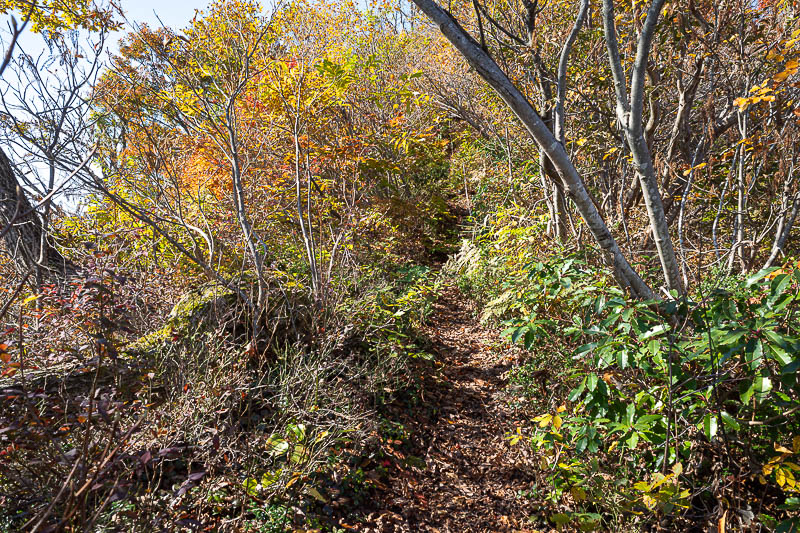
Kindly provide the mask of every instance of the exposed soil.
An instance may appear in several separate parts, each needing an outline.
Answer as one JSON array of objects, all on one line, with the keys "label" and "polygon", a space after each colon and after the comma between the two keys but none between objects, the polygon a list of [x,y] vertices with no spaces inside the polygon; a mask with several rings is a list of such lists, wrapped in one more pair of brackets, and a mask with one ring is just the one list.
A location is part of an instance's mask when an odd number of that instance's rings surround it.
[{"label": "exposed soil", "polygon": [[481,326],[467,299],[453,286],[444,288],[427,327],[432,352],[437,356],[440,368],[423,380],[420,405],[403,416],[402,422],[413,436],[395,452],[400,460],[391,463],[389,481],[377,494],[376,511],[368,517],[368,524],[361,531],[497,532],[504,531],[533,532],[528,517],[535,512],[528,500],[518,494],[531,486],[537,466],[527,446],[511,446],[508,438],[519,423],[506,391],[507,373],[521,353],[501,341],[497,331]]}]

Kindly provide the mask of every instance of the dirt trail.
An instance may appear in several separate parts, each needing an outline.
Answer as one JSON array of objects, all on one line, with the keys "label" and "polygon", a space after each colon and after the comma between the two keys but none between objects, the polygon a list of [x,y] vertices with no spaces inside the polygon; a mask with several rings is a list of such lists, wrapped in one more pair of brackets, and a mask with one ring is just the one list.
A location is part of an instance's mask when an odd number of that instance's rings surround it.
[{"label": "dirt trail", "polygon": [[402,421],[412,433],[412,439],[402,449],[406,456],[420,458],[426,463],[405,460],[392,467],[390,480],[376,503],[380,510],[371,515],[368,526],[363,531],[418,531],[441,532],[536,531],[529,527],[527,519],[534,511],[526,499],[518,497],[519,492],[530,488],[536,467],[526,445],[511,446],[506,436],[519,424],[506,392],[507,373],[520,353],[513,348],[503,347],[497,332],[480,326],[467,299],[454,287],[445,287],[426,329],[433,351],[442,365],[438,373],[425,378],[422,395],[424,402]]}]

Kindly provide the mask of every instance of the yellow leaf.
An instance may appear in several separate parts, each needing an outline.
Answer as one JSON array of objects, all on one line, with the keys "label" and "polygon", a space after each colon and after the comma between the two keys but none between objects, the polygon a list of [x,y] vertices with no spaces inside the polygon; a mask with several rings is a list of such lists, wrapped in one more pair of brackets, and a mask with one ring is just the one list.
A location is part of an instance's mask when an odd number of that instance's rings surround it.
[{"label": "yellow leaf", "polygon": [[786,478],[784,469],[783,469],[779,467],[775,471],[775,479],[779,486],[783,487],[786,483]]},{"label": "yellow leaf", "polygon": [[575,486],[570,489],[571,494],[576,501],[581,501],[586,500],[587,496],[586,492],[582,487]]},{"label": "yellow leaf", "polygon": [[785,447],[776,443],[775,442],[774,447],[774,448],[776,452],[781,453],[792,454],[793,452]]},{"label": "yellow leaf", "polygon": [[301,476],[300,473],[295,472],[292,478],[285,484],[286,488],[288,488],[299,480]]},{"label": "yellow leaf", "polygon": [[787,485],[793,488],[796,486],[796,481],[794,475],[791,470],[784,468],[781,469],[785,477],[786,483]]},{"label": "yellow leaf", "polygon": [[309,487],[307,490],[308,494],[310,495],[319,501],[323,503],[327,503],[327,499],[314,487]]},{"label": "yellow leaf", "polygon": [[33,295],[24,299],[22,303],[25,304],[27,304],[33,301],[38,299],[41,295]]},{"label": "yellow leaf", "polygon": [[800,435],[793,437],[793,449],[794,453],[800,453]]},{"label": "yellow leaf", "polygon": [[773,80],[776,82],[781,82],[787,79],[791,73],[787,71],[783,71],[773,76]]},{"label": "yellow leaf", "polygon": [[560,428],[562,424],[562,419],[559,415],[555,415],[553,418],[553,426],[556,430],[560,429]]}]

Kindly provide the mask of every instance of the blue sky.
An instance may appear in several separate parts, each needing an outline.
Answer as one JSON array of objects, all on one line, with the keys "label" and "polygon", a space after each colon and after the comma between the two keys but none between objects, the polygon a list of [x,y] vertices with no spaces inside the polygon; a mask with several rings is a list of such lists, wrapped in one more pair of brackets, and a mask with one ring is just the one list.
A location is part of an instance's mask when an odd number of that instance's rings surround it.
[{"label": "blue sky", "polygon": [[185,26],[192,18],[196,9],[204,9],[209,3],[205,1],[169,0],[122,0],[121,5],[127,16],[130,20],[140,23],[147,23],[152,26],[159,26],[158,17],[162,20],[165,25],[178,28]]},{"label": "blue sky", "polygon": [[[203,9],[210,3],[205,0],[196,1],[186,0],[121,0],[121,5],[130,24],[136,25],[144,23],[154,27],[160,26],[159,18],[164,25],[180,29],[188,24],[197,9]],[[20,45],[29,53],[35,54],[45,49],[41,37],[27,31],[20,37]],[[112,51],[116,49],[116,43],[123,35],[133,29],[129,24],[124,29],[113,36],[110,42]]]}]

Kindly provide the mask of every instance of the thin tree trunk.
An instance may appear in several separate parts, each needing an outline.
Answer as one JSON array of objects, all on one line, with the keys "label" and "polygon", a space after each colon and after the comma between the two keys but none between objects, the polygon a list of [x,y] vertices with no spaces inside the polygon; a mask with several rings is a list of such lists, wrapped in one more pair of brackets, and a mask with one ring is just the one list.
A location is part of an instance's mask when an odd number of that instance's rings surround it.
[{"label": "thin tree trunk", "polygon": [[769,256],[762,267],[762,269],[771,267],[779,255],[783,254],[784,247],[793,228],[797,218],[800,213],[800,191],[796,191],[792,197],[789,195],[794,181],[794,164],[793,162],[787,174],[787,176],[781,200],[782,206],[782,211],[775,231],[775,235]]},{"label": "thin tree trunk", "polygon": [[[739,155],[737,173],[737,208],[734,220],[733,242],[730,255],[728,261],[727,270],[729,274],[732,270],[736,257],[739,257],[742,272],[746,271],[746,264],[743,251],[745,234],[744,229],[745,193],[745,170],[746,152],[744,149],[745,144],[740,144],[739,149]],[[746,139],[747,135],[747,115],[743,115],[739,122],[740,134],[742,139]]]},{"label": "thin tree trunk", "polygon": [[578,15],[571,31],[567,39],[562,48],[559,59],[557,79],[557,93],[555,109],[555,126],[554,133],[557,139],[564,145],[565,139],[566,121],[565,108],[567,77],[567,70],[569,58],[572,48],[579,32],[586,18],[589,6],[589,0],[582,0]]},{"label": "thin tree trunk", "polygon": [[653,298],[653,292],[629,264],[590,197],[582,179],[562,145],[547,127],[531,104],[494,61],[451,15],[432,0],[413,0],[416,5],[437,25],[445,36],[477,72],[496,92],[515,114],[552,163],[591,233],[604,254],[605,261],[612,266],[618,283],[624,287],[629,288],[634,295],[641,298]]},{"label": "thin tree trunk", "polygon": [[634,162],[659,257],[667,288],[677,290],[680,294],[684,291],[679,266],[670,235],[653,163],[642,124],[643,111],[644,86],[647,75],[647,63],[655,27],[664,4],[665,0],[655,0],[649,9],[639,39],[631,77],[631,92],[629,101],[627,90],[627,84],[620,56],[614,19],[613,0],[603,0],[603,18],[605,37],[614,83],[616,99],[616,113],[623,130]]}]

